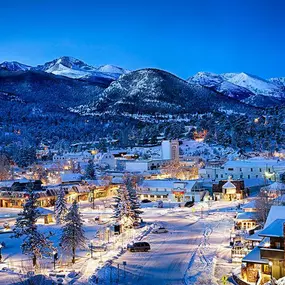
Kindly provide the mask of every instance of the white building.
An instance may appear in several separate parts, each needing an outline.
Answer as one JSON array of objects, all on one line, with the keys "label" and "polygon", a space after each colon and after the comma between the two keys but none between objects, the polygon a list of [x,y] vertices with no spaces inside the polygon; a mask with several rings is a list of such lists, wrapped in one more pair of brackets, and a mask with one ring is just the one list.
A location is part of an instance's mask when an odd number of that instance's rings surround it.
[{"label": "white building", "polygon": [[179,141],[177,140],[164,140],[161,145],[162,159],[171,160],[179,161]]},{"label": "white building", "polygon": [[72,161],[70,160],[77,162],[87,162],[91,159],[93,159],[93,155],[89,152],[88,151],[84,151],[84,152],[65,153],[63,154],[55,154],[53,157],[53,161],[56,162],[61,162]]},{"label": "white building", "polygon": [[171,162],[171,160],[157,159],[151,159],[149,160],[138,160],[126,161],[125,167],[126,171],[131,172],[139,172],[141,173],[159,169],[160,167],[164,167],[165,166]]},{"label": "white building", "polygon": [[176,202],[182,202],[193,201],[198,202],[202,200],[206,192],[201,186],[200,182],[193,180],[182,181],[176,180],[144,180],[143,182],[137,185],[137,189],[141,199],[148,199],[152,201],[160,200]]},{"label": "white building", "polygon": [[211,165],[199,170],[199,176],[206,179],[209,178],[214,180],[215,179],[221,180],[222,179],[226,179],[230,176],[233,179],[241,179],[266,178],[270,180],[274,180],[278,177],[279,173],[284,172],[285,170],[285,161],[274,160],[260,159],[255,159],[243,160],[229,161],[221,166],[215,166]]},{"label": "white building", "polygon": [[111,169],[115,169],[116,167],[116,160],[113,154],[109,152],[105,153],[99,153],[95,155],[95,163],[97,164],[101,167],[103,167]]}]

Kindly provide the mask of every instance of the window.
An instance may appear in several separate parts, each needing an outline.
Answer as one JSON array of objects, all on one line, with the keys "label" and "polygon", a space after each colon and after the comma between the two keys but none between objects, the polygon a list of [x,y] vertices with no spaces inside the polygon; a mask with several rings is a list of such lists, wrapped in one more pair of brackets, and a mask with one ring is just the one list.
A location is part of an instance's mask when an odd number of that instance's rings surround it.
[{"label": "window", "polygon": [[251,172],[253,172],[253,168],[251,168]]},{"label": "window", "polygon": [[210,178],[210,174],[208,174],[208,178]]},{"label": "window", "polygon": [[218,178],[218,174],[216,174],[216,178]]},{"label": "window", "polygon": [[256,178],[258,178],[258,175],[256,175]]},{"label": "window", "polygon": [[240,168],[240,173],[242,170],[242,168]]},{"label": "window", "polygon": [[280,250],[281,246],[280,242],[275,242],[275,245],[278,250],[279,248]]},{"label": "window", "polygon": [[228,168],[228,171],[233,171],[235,169],[231,168]]},{"label": "window", "polygon": [[259,172],[262,172],[262,170],[263,169],[259,168]]},{"label": "window", "polygon": [[223,174],[221,174],[221,178],[223,178]]},{"label": "window", "polygon": [[250,175],[248,175],[248,179],[250,179]]},{"label": "window", "polygon": [[241,180],[243,178],[243,174],[241,174],[240,176]]}]

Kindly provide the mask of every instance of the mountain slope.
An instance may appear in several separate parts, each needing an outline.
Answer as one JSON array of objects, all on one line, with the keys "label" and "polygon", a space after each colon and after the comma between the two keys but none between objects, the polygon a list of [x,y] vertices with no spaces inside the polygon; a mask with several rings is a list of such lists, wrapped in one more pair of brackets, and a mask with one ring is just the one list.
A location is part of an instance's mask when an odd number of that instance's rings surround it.
[{"label": "mountain slope", "polygon": [[269,80],[265,80],[258,77],[249,75],[245,73],[241,73],[237,74],[233,73],[217,74],[206,72],[200,72],[195,75],[189,78],[187,82],[193,82],[202,86],[207,87],[222,94],[236,99],[247,104],[258,107],[267,107],[279,105],[285,103],[285,95],[284,88],[274,82],[270,82]]},{"label": "mountain slope", "polygon": [[31,66],[30,66],[14,61],[11,62],[5,61],[0,64],[0,70],[13,71],[25,71],[31,69]]},{"label": "mountain slope", "polygon": [[52,61],[48,62],[43,65],[39,65],[31,69],[38,71],[43,71],[48,73],[52,73],[56,75],[66,76],[66,77],[99,83],[103,84],[108,85],[113,81],[117,79],[120,75],[128,72],[122,68],[110,65],[105,65],[98,68],[92,66],[87,64],[80,60],[74,58],[72,57],[64,56],[59,58]]},{"label": "mountain slope", "polygon": [[99,100],[92,103],[79,106],[76,108],[71,108],[72,111],[85,115],[89,115],[110,114],[115,116],[125,114],[133,114],[156,115],[160,114],[164,115],[194,113],[204,113],[222,110],[228,112],[246,112],[253,111],[254,109],[236,100],[227,97],[195,84],[191,84],[165,71],[154,69],[144,69],[135,71],[122,76],[111,84],[100,96]]},{"label": "mountain slope", "polygon": [[44,109],[53,111],[88,102],[95,99],[106,87],[98,84],[76,80],[43,72],[35,71],[23,71],[16,72],[0,71],[0,91],[3,92],[12,93],[24,101],[31,104],[36,104]]}]

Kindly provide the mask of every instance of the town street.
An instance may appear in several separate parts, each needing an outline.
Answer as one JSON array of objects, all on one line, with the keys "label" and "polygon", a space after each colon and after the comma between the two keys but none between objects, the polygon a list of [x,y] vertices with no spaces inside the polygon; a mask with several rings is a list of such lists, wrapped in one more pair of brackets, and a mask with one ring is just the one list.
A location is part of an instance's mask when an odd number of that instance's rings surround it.
[{"label": "town street", "polygon": [[[150,284],[195,284],[205,284],[215,279],[219,279],[225,274],[229,274],[232,268],[229,262],[230,255],[229,242],[230,230],[233,225],[233,217],[234,213],[231,208],[235,205],[226,202],[214,203],[209,212],[204,210],[202,214],[199,207],[194,211],[190,208],[180,208],[172,210],[149,209],[145,209],[144,220],[152,223],[154,222],[168,229],[169,233],[157,234],[150,233],[142,240],[150,243],[151,247],[151,252],[138,252],[134,253],[128,252],[124,254],[113,263],[111,269],[107,267],[101,270],[99,276],[99,284],[108,284],[112,283],[145,285]],[[218,267],[223,263],[223,271]],[[221,208],[217,211],[216,205]]]}]

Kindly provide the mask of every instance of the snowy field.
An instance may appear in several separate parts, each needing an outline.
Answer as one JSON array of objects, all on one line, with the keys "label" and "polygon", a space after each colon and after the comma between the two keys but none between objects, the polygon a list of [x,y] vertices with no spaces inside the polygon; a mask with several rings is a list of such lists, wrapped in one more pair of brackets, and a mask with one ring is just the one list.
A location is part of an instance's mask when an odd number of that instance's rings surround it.
[{"label": "snowy field", "polygon": [[[92,260],[88,249],[77,251],[77,263],[73,265],[67,261],[71,258],[60,255],[60,260],[54,273],[52,259],[41,260],[42,273],[48,276],[50,280],[57,280],[58,276],[62,276],[63,284],[134,284],[138,285],[155,284],[220,284],[221,277],[225,274],[229,274],[233,268],[230,262],[230,252],[229,243],[230,231],[233,226],[233,219],[236,204],[229,202],[212,202],[211,208],[207,203],[200,203],[191,208],[180,208],[175,204],[164,205],[171,208],[157,209],[153,203],[143,204],[144,210],[142,217],[146,225],[143,229],[130,230],[123,235],[111,238],[107,244],[108,252],[94,253]],[[21,239],[11,239],[9,233],[6,234],[0,234],[0,241],[5,243],[6,247],[2,251],[3,256],[0,273],[0,284],[17,284],[20,280],[25,279],[24,274],[31,270],[31,259],[21,254],[20,245]],[[84,227],[88,241],[92,240],[99,243],[97,231],[109,225],[104,223],[100,224],[93,221],[95,217],[100,216],[103,221],[108,221],[112,213],[111,209],[101,210],[93,210],[87,205],[82,205],[82,212],[84,220]],[[139,240],[148,241],[152,249],[148,252],[139,252],[133,253],[126,251],[126,245],[130,242]],[[58,225],[38,225],[43,232],[54,232],[52,239],[57,247],[61,231]],[[9,215],[10,225],[19,210],[0,209],[0,225],[6,220],[5,215]],[[158,234],[152,233],[152,228],[162,226],[168,229],[168,233]]]}]

